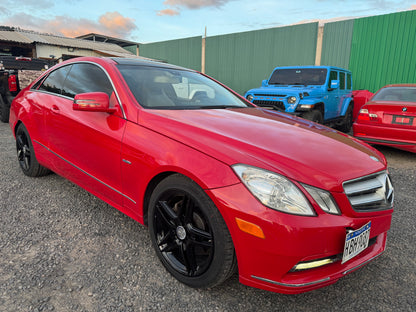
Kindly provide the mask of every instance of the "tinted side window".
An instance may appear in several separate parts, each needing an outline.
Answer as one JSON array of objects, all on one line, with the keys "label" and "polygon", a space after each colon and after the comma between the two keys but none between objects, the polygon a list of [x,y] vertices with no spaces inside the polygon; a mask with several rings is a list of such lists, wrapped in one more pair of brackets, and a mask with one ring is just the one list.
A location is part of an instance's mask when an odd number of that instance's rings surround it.
[{"label": "tinted side window", "polygon": [[342,90],[346,89],[345,88],[345,74],[344,72],[340,72],[339,75],[340,87],[338,87]]},{"label": "tinted side window", "polygon": [[330,74],[328,84],[328,88],[332,87],[331,86],[331,81],[333,80],[337,80],[338,78],[337,72],[335,71],[330,71]]},{"label": "tinted side window", "polygon": [[102,92],[107,93],[110,98],[113,91],[112,86],[107,76],[103,70],[97,66],[92,64],[82,63],[74,64],[65,82],[64,88],[62,94],[69,97],[74,98],[76,94],[82,93],[93,92]]},{"label": "tinted side window", "polygon": [[39,90],[41,90],[58,94],[62,94],[62,87],[64,82],[71,67],[72,66],[66,66],[58,69],[50,73],[49,75],[44,81],[39,88]]},{"label": "tinted side window", "polygon": [[351,77],[352,78],[351,74],[347,74],[347,89],[351,90],[352,88],[352,81]]}]

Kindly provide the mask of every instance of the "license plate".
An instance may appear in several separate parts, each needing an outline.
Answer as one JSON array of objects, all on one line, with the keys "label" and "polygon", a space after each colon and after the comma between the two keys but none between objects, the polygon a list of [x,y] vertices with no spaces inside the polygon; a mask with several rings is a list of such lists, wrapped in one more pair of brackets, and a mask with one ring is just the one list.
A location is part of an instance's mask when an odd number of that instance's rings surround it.
[{"label": "license plate", "polygon": [[344,250],[343,254],[342,263],[344,263],[349,260],[356,256],[368,247],[370,234],[371,225],[371,221],[359,229],[355,231],[348,233],[345,240]]},{"label": "license plate", "polygon": [[395,115],[393,115],[392,124],[408,125],[412,125],[413,123],[413,117],[407,117]]}]

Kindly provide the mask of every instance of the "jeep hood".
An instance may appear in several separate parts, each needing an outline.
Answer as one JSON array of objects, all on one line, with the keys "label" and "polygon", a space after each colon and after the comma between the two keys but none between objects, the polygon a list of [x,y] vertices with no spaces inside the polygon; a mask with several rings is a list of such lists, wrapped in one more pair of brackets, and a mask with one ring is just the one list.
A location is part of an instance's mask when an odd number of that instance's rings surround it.
[{"label": "jeep hood", "polygon": [[386,169],[386,162],[384,156],[369,146],[361,143],[357,140],[324,126],[282,113],[256,108],[240,108],[236,109],[175,110],[142,110],[139,115],[139,124],[160,133],[210,156],[229,165],[241,163],[266,169],[286,176],[296,181],[332,191],[342,192],[342,182]]},{"label": "jeep hood", "polygon": [[270,85],[267,87],[263,87],[249,90],[246,94],[254,94],[269,95],[267,94],[274,95],[278,94],[281,95],[298,95],[299,93],[308,92],[308,93],[315,92],[318,90],[320,90],[321,86],[315,86],[293,85],[289,86],[285,85]]}]

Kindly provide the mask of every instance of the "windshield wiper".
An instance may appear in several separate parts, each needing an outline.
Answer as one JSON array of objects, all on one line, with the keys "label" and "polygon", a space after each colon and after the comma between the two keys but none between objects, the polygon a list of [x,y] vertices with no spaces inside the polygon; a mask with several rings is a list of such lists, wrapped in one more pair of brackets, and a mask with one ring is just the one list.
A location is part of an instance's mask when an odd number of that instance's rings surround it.
[{"label": "windshield wiper", "polygon": [[229,105],[207,105],[203,106],[199,106],[198,109],[219,109],[236,108],[244,108],[243,106]]}]

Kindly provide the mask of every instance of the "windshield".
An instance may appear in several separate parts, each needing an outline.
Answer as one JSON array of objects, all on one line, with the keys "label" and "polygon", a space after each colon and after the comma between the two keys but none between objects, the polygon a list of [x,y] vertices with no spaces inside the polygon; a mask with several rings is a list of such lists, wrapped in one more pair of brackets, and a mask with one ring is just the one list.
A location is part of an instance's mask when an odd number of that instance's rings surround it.
[{"label": "windshield", "polygon": [[248,107],[248,104],[214,81],[202,75],[195,72],[183,70],[159,67],[130,65],[119,65],[118,67],[133,94],[140,105],[146,108],[157,109],[206,109],[244,107]]},{"label": "windshield", "polygon": [[374,101],[387,101],[410,102],[416,102],[416,87],[385,87],[387,88],[382,88],[379,92],[374,95],[372,99]]},{"label": "windshield", "polygon": [[274,85],[324,85],[326,80],[327,73],[327,69],[323,68],[294,68],[292,69],[278,69],[274,71],[269,81],[269,84]]}]

